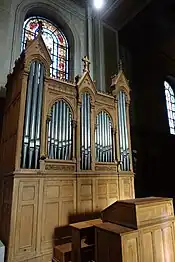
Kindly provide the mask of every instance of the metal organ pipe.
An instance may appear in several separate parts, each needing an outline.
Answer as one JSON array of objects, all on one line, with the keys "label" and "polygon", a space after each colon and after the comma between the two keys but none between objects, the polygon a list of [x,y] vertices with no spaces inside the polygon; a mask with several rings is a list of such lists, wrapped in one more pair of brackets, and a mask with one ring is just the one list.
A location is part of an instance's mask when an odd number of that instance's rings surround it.
[{"label": "metal organ pipe", "polygon": [[[52,107],[51,112],[51,119],[48,128],[48,154],[49,158],[64,160],[70,160],[72,156],[72,138],[73,140],[72,133],[72,114],[68,104],[61,100],[61,101],[56,102]],[[50,137],[51,135],[51,147],[50,144]]]},{"label": "metal organ pipe", "polygon": [[80,123],[81,129],[80,127],[81,133],[81,143],[80,147],[81,157],[81,165],[80,163],[81,170],[87,170],[91,169],[91,109],[90,96],[88,93],[84,93],[83,95],[82,93],[82,100],[80,112]]},{"label": "metal organ pipe", "polygon": [[91,131],[90,133],[91,127],[91,105],[90,107],[91,103],[90,100],[90,96],[88,96],[88,115],[87,113],[88,117],[88,124],[87,122],[88,126],[88,167],[91,167]]},{"label": "metal organ pipe", "polygon": [[62,129],[62,112],[63,108],[62,107],[62,101],[60,101],[59,104],[59,121],[60,119],[59,124],[59,150],[58,159],[63,159],[61,158],[62,144],[62,135],[61,137],[62,132],[61,127]]},{"label": "metal organ pipe", "polygon": [[110,117],[106,112],[102,111],[97,115],[96,120],[96,128],[95,132],[96,132],[95,138],[96,154],[96,161],[103,162],[111,162],[113,161],[112,156],[113,145],[112,138],[112,121]]},{"label": "metal organ pipe", "polygon": [[130,168],[130,160],[129,151],[128,132],[127,126],[126,109],[126,96],[124,92],[122,91],[120,91],[118,97],[118,120],[119,134],[120,152],[120,160],[122,164],[121,165],[121,169],[124,171],[128,171]]},{"label": "metal organ pipe", "polygon": [[40,135],[41,125],[41,121],[42,113],[41,115],[42,109],[42,105],[43,89],[44,71],[44,67],[40,65],[39,67],[38,84],[38,90],[37,103],[37,107],[36,122],[36,127],[35,148],[35,166],[37,166],[37,162],[39,158],[40,142]]},{"label": "metal organ pipe", "polygon": [[27,153],[29,146],[29,135],[30,117],[31,106],[32,94],[32,86],[33,78],[35,70],[35,65],[36,64],[32,63],[30,69],[30,71],[28,79],[27,93],[26,98],[26,105],[24,121],[24,128],[23,139],[22,162],[21,164],[22,168],[28,167],[26,165],[27,157]]},{"label": "metal organ pipe", "polygon": [[55,117],[55,103],[52,108],[52,112],[51,123],[51,145],[50,158],[53,158],[54,160],[54,146],[55,144],[54,141],[55,143],[54,139],[55,131],[54,133],[55,125],[54,127]]},{"label": "metal organ pipe", "polygon": [[54,158],[57,159],[58,157],[58,122],[59,124],[58,120],[58,116],[59,108],[57,107],[59,107],[58,103],[56,104],[55,105],[55,138],[54,145],[55,143]]},{"label": "metal organ pipe", "polygon": [[28,83],[27,90],[26,99],[25,116],[24,123],[23,140],[22,151],[21,168],[38,168],[39,163],[40,141],[41,122],[42,102],[43,95],[44,75],[44,65],[38,61],[35,61],[31,63],[30,71],[28,79]]}]

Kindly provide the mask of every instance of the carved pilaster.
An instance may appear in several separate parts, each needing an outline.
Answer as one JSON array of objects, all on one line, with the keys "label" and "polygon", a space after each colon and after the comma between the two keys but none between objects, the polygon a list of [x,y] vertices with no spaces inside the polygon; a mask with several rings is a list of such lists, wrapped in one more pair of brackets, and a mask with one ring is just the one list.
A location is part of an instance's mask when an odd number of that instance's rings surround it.
[{"label": "carved pilaster", "polygon": [[23,130],[24,122],[25,106],[27,87],[27,75],[24,75],[22,82],[21,94],[21,98],[23,98],[20,100],[19,117],[18,125],[17,136],[16,150],[15,163],[15,168],[16,170],[20,169],[21,163],[21,154],[22,148]]}]

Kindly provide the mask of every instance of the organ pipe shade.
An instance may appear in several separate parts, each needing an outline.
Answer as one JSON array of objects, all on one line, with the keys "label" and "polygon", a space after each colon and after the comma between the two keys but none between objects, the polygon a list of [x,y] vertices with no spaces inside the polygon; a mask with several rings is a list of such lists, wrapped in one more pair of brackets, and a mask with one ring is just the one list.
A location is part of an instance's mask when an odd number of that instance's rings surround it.
[{"label": "organ pipe shade", "polygon": [[81,170],[90,170],[91,168],[91,107],[90,96],[88,93],[84,93],[83,95],[82,93],[82,101],[80,109],[80,133],[81,137],[80,148],[80,154],[81,158],[80,165]]},{"label": "organ pipe shade", "polygon": [[70,108],[68,104],[62,100],[61,100],[59,101],[58,101],[52,106],[51,111],[51,115],[50,120],[48,123],[48,157],[52,159],[67,160],[71,160],[72,158],[72,139],[73,141],[72,134],[72,113]]},{"label": "organ pipe shade", "polygon": [[25,113],[24,122],[23,137],[22,148],[21,167],[24,168],[34,169],[39,168],[40,149],[41,139],[41,129],[42,107],[43,96],[44,76],[44,70],[45,72],[44,66],[41,62],[36,60],[31,63],[30,70],[28,78],[26,98]]},{"label": "organ pipe shade", "polygon": [[111,117],[104,111],[102,111],[97,115],[96,120],[95,141],[95,151],[96,161],[101,162],[112,162],[113,160],[113,148],[112,129],[112,122]]},{"label": "organ pipe shade", "polygon": [[120,91],[118,95],[118,122],[119,138],[120,156],[121,166],[121,170],[125,171],[129,171],[130,169],[130,154],[129,150],[128,129],[127,123],[126,102],[126,94],[122,91]]}]

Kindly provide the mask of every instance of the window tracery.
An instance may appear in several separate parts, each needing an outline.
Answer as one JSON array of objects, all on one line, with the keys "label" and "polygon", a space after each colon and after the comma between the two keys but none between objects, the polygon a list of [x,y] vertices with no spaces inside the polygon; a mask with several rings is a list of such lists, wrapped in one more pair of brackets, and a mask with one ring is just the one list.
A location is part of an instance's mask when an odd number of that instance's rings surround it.
[{"label": "window tracery", "polygon": [[166,102],[168,117],[169,125],[170,129],[170,133],[174,135],[175,135],[175,99],[174,92],[172,88],[168,82],[166,81],[164,81],[165,94],[166,98]]},{"label": "window tracery", "polygon": [[39,31],[41,32],[43,40],[51,55],[52,63],[50,67],[50,73],[51,77],[66,80],[68,79],[68,43],[66,38],[64,34],[52,23],[48,20],[44,18],[38,16],[34,16],[25,20],[23,27],[22,39],[21,46],[21,51],[25,49],[27,39],[28,40],[32,40],[38,35]]}]

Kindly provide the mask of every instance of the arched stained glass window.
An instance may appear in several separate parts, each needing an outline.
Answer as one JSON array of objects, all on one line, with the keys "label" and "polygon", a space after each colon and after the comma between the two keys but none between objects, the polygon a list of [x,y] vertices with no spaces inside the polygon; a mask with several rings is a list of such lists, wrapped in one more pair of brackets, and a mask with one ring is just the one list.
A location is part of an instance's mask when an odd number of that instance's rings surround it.
[{"label": "arched stained glass window", "polygon": [[62,79],[68,79],[68,43],[66,38],[62,32],[54,25],[51,22],[44,18],[36,16],[33,16],[25,20],[23,27],[22,40],[21,47],[21,51],[25,49],[26,41],[34,39],[37,35],[39,31],[40,30],[41,30],[43,39],[51,55],[52,63],[50,67],[50,73],[51,77]]},{"label": "arched stained glass window", "polygon": [[166,103],[168,115],[169,125],[170,129],[170,133],[175,135],[175,99],[174,92],[172,88],[168,82],[166,81],[164,81],[165,93],[166,99]]}]

